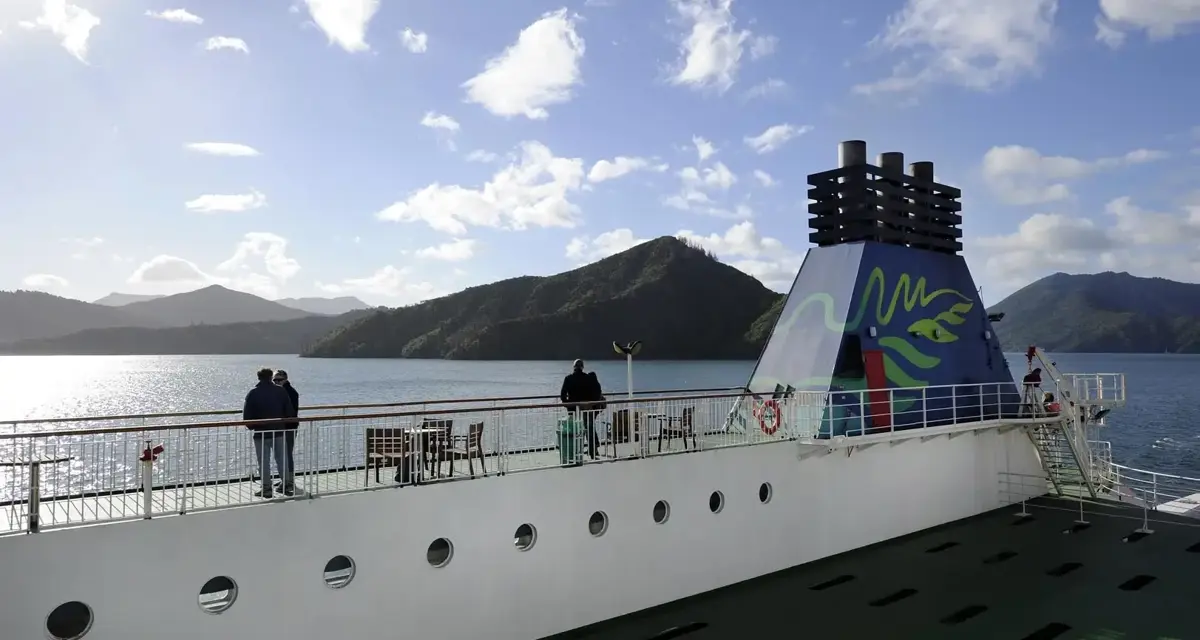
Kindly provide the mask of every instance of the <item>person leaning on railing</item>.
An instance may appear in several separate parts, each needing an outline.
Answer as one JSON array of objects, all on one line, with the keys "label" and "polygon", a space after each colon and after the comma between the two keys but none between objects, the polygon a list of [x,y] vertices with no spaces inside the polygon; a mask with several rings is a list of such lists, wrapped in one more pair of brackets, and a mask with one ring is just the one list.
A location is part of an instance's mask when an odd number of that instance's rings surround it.
[{"label": "person leaning on railing", "polygon": [[[292,472],[287,463],[286,438],[281,434],[286,427],[280,423],[263,425],[246,425],[254,433],[253,440],[263,488],[254,495],[266,498],[273,498],[273,491],[270,461],[273,453],[286,496],[289,490],[295,491]],[[277,420],[296,416],[289,394],[272,380],[274,372],[269,368],[258,370],[258,384],[246,394],[243,410],[243,420]]]},{"label": "person leaning on railing", "polygon": [[604,400],[602,389],[595,372],[584,373],[584,362],[577,358],[573,363],[572,373],[564,377],[560,393],[560,398],[567,410],[575,417],[581,414],[583,424],[587,433],[589,458],[596,459],[599,444],[594,425],[597,413],[605,407],[601,404],[595,404]]}]

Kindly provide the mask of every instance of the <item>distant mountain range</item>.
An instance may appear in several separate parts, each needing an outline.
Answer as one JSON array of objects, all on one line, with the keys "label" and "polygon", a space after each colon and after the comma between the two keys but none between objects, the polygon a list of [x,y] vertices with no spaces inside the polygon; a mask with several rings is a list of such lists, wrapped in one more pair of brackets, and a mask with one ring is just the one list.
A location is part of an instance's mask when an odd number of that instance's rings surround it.
[{"label": "distant mountain range", "polygon": [[477,287],[408,307],[383,311],[344,325],[319,340],[301,355],[316,357],[437,358],[530,360],[614,357],[611,341],[641,339],[646,346],[642,357],[656,359],[756,359],[780,311],[783,296],[766,288],[756,279],[717,260],[712,254],[668,235],[572,271],[548,277],[519,277]]},{"label": "distant mountain range", "polygon": [[[329,315],[339,315],[352,311],[370,308],[367,304],[355,297],[349,296],[330,298],[311,297],[297,298],[284,298],[273,301],[279,304],[290,308],[314,314]],[[94,301],[93,304],[114,307],[121,307],[135,303],[148,301],[166,297],[162,295],[143,295],[114,292]]]},{"label": "distant mountain range", "polygon": [[276,321],[208,324],[163,328],[122,327],[89,329],[58,337],[26,340],[0,345],[0,353],[48,355],[66,354],[75,355],[248,354],[296,354],[308,347],[311,343],[343,324],[351,322],[376,312],[369,309],[349,312],[340,316],[311,315],[296,319]]},{"label": "distant mountain range", "polygon": [[[310,298],[288,300],[294,306],[214,285],[193,291],[169,296],[136,296],[128,294],[110,294],[95,304],[32,291],[0,292],[0,344],[56,338],[88,330],[123,328],[151,329],[200,325],[219,325],[287,321],[319,316],[333,318],[346,312],[337,312],[353,305],[365,310],[366,305],[354,298],[341,298],[325,301]],[[301,305],[329,310],[324,313],[302,310]]]},{"label": "distant mountain range", "polygon": [[[301,298],[274,301],[217,286],[170,296],[143,296],[115,293],[91,303],[30,291],[0,292],[0,353],[45,354],[141,354],[298,353],[312,357],[503,359],[558,359],[610,357],[610,341],[640,339],[647,345],[643,359],[752,359],[758,356],[780,313],[784,297],[704,251],[672,237],[662,237],[579,269],[547,277],[519,277],[473,288],[400,309],[371,309],[355,298]],[[988,309],[1004,318],[993,326],[1006,351],[1021,351],[1033,343],[1050,352],[1093,352],[1200,353],[1200,285],[1109,272],[1083,275],[1054,274],[1029,285]]]},{"label": "distant mountain range", "polygon": [[1022,351],[1032,344],[1051,352],[1132,353],[1200,353],[1200,284],[1181,283],[1160,278],[1144,278],[1125,273],[1105,273],[1073,275],[1057,273],[1039,280],[1014,293],[989,309],[989,313],[1004,313],[1003,320],[993,325],[1005,351]]}]

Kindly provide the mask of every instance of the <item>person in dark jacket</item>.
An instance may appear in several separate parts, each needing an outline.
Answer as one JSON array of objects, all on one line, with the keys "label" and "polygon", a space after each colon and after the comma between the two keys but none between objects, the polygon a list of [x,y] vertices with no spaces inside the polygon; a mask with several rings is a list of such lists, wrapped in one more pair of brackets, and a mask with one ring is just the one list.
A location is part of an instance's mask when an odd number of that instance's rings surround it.
[{"label": "person in dark jacket", "polygon": [[[272,454],[285,487],[294,485],[292,471],[287,465],[286,440],[282,435],[283,425],[279,423],[260,425],[246,425],[254,433],[253,438],[263,488],[254,495],[266,498],[273,497],[270,461]],[[243,420],[277,420],[295,416],[289,394],[281,387],[273,383],[273,369],[265,368],[258,371],[258,384],[246,394],[243,410]]]},{"label": "person in dark jacket", "polygon": [[595,419],[602,406],[598,404],[582,404],[586,403],[594,403],[604,400],[602,389],[595,372],[584,373],[584,361],[576,359],[573,364],[573,372],[564,377],[560,393],[560,398],[567,410],[573,414],[580,413],[588,438],[588,454],[592,459],[596,458],[599,445],[594,426]]},{"label": "person in dark jacket", "polygon": [[[286,466],[293,478],[295,474],[294,453],[296,434],[296,430],[299,426],[299,421],[284,423],[283,437],[285,441],[286,457]],[[280,369],[275,371],[273,381],[277,385],[281,386],[287,393],[290,399],[292,410],[288,417],[297,417],[299,409],[299,393],[291,384],[286,371]],[[295,490],[293,484],[285,484],[281,482],[283,492],[289,496],[294,495]]]}]

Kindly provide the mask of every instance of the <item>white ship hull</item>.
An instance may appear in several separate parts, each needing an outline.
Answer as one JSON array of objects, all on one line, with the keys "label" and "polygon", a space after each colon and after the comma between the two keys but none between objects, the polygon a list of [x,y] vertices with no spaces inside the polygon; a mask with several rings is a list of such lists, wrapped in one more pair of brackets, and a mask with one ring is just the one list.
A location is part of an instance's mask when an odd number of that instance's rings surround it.
[{"label": "white ship hull", "polygon": [[[132,638],[392,638],[529,640],[587,625],[990,510],[1022,499],[1003,478],[1044,476],[1034,448],[1024,431],[989,429],[927,439],[914,439],[799,459],[797,442],[782,442],[334,496],[25,535],[4,540],[0,569],[5,578],[0,603],[5,638],[45,638],[47,613],[65,601],[86,602],[95,616],[88,640],[128,640]],[[202,584],[218,575],[233,578],[238,588],[235,603],[219,616],[203,612],[196,602]],[[354,559],[357,574],[345,589],[330,589],[323,580],[324,563],[341,553]],[[428,545],[441,536],[453,542],[453,555],[446,567],[432,568],[425,558]],[[525,522],[537,528],[536,544],[526,552],[514,548],[513,532]],[[598,509],[608,514],[608,530],[598,538],[589,533],[588,518]],[[657,500],[670,502],[669,520],[660,526],[651,515]],[[715,515],[708,507],[711,492],[722,491],[725,507]],[[761,483],[772,486],[769,503],[758,500]],[[1035,482],[1024,491],[1030,498],[1046,491]]]}]

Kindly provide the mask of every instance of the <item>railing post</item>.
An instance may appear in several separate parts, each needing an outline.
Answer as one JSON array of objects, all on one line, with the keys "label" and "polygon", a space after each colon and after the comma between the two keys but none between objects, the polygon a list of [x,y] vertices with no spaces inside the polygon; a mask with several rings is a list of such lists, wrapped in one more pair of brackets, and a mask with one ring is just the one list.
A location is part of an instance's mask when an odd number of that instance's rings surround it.
[{"label": "railing post", "polygon": [[149,439],[145,441],[146,449],[145,447],[146,454],[141,462],[144,519],[150,519],[152,515],[153,461],[154,457],[153,452],[153,442]]},{"label": "railing post", "polygon": [[[924,428],[929,425],[929,387],[922,387],[920,390],[920,427]],[[950,398],[955,396],[953,387],[950,391]],[[895,424],[895,418],[893,418],[891,423]]]},{"label": "railing post", "polygon": [[40,509],[40,465],[38,460],[30,460],[30,487],[28,505],[29,533],[37,533],[39,529]]}]

